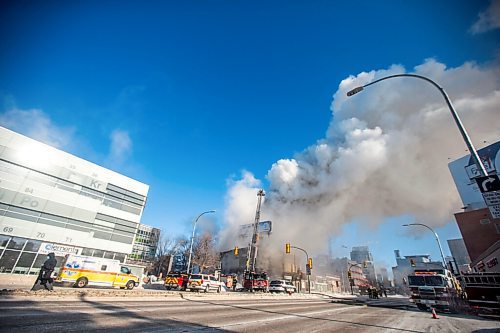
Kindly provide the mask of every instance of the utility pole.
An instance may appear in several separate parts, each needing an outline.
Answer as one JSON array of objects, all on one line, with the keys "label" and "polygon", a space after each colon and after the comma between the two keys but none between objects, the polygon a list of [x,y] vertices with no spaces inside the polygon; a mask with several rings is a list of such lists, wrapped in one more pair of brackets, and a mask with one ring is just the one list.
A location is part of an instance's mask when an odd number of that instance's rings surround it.
[{"label": "utility pole", "polygon": [[262,199],[265,195],[263,188],[257,192],[258,199],[256,212],[254,224],[253,229],[252,241],[250,245],[249,251],[247,251],[248,256],[247,259],[247,270],[250,270],[251,272],[255,272],[256,260],[257,256],[258,244],[258,224],[260,220],[260,215]]}]

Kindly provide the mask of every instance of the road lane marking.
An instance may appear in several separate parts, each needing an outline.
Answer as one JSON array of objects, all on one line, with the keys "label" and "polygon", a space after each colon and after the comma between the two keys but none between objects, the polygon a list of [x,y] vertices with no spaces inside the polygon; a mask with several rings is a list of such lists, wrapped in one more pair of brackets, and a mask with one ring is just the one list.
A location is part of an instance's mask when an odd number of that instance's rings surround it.
[{"label": "road lane marking", "polygon": [[226,324],[219,326],[214,326],[214,328],[225,328],[234,326],[238,326],[251,324],[258,323],[269,322],[298,317],[316,315],[333,312],[337,312],[351,308],[353,306],[346,306],[340,308],[317,311],[300,313],[292,314],[294,313],[279,316],[279,317],[268,318],[252,320],[242,321],[234,323]]}]

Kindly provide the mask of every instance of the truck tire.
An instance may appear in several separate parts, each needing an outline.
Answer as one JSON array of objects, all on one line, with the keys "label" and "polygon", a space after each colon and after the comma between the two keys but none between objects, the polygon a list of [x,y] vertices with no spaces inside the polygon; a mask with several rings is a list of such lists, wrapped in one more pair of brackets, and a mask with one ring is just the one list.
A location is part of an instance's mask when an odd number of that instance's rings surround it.
[{"label": "truck tire", "polygon": [[75,283],[73,286],[77,288],[84,288],[88,283],[88,279],[84,277],[80,277]]},{"label": "truck tire", "polygon": [[125,289],[132,290],[135,286],[135,282],[131,280],[127,282],[125,287],[127,288]]}]

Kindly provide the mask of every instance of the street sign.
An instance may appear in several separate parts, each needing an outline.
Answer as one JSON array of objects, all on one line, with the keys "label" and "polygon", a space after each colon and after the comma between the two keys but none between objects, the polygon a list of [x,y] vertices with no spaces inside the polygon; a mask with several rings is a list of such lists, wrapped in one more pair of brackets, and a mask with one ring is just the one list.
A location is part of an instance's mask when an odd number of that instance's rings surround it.
[{"label": "street sign", "polygon": [[476,181],[481,192],[485,202],[488,207],[493,218],[497,219],[500,218],[500,178],[496,175],[488,175],[490,176],[477,177]]},{"label": "street sign", "polygon": [[477,176],[476,181],[481,192],[482,193],[497,191],[500,191],[500,180],[498,176],[496,175],[490,175],[488,176],[478,177]]},{"label": "street sign", "polygon": [[490,206],[500,205],[500,191],[497,191],[493,192],[489,192],[483,193],[483,197],[487,205]]},{"label": "street sign", "polygon": [[500,219],[500,205],[495,205],[493,206],[488,206],[488,207],[493,218],[498,219]]}]

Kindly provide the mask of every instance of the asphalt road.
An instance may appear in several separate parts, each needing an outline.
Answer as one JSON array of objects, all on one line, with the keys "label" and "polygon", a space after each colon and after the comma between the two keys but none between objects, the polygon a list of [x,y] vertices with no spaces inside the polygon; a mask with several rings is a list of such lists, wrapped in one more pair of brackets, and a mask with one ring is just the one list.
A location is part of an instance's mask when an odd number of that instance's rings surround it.
[{"label": "asphalt road", "polygon": [[67,296],[69,295],[28,297],[0,296],[0,332],[78,332],[95,331],[118,332],[257,332],[261,333],[284,332],[443,332],[479,332],[483,333],[500,332],[500,322],[476,317],[439,314],[439,319],[432,319],[431,313],[409,310],[332,303],[328,298],[292,296],[288,297],[250,296],[233,297],[226,295],[186,293],[182,296],[110,297]]}]

